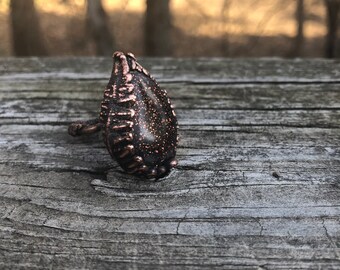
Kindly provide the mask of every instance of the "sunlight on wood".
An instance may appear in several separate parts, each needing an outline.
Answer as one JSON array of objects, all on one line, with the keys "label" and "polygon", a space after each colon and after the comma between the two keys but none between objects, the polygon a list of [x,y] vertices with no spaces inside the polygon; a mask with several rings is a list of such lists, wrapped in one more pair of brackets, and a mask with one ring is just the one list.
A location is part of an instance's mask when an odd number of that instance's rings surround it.
[{"label": "sunlight on wood", "polygon": [[[179,37],[179,43],[183,42],[181,37],[188,37],[192,38],[189,44],[199,39],[216,39],[224,38],[231,44],[241,43],[245,45],[252,38],[270,38],[281,39],[294,37],[296,32],[295,9],[295,1],[271,0],[212,0],[208,3],[196,0],[171,0],[172,17],[176,32]],[[48,30],[48,39],[52,36],[56,39],[62,39],[67,40],[67,32],[73,31],[68,26],[73,24],[77,32],[75,36],[79,35],[86,13],[86,0],[53,0],[49,1],[35,0],[36,6],[41,18],[41,24],[44,31]],[[146,7],[146,0],[102,0],[105,9],[110,17],[112,31],[116,37],[118,46],[126,47],[125,43],[137,41],[127,37],[126,31],[122,31],[123,28],[128,29],[130,34],[138,37],[138,43],[143,27],[143,18]],[[305,38],[316,39],[324,38],[326,32],[325,11],[323,3],[319,1],[305,1],[305,10],[308,15],[304,24],[304,32]],[[10,21],[8,17],[10,0],[1,0],[0,5],[0,19],[0,31],[2,35],[2,45],[0,45],[0,55],[10,55]],[[64,54],[68,49],[63,49],[58,54]],[[182,55],[186,48],[177,54]],[[67,24],[70,20],[75,23]],[[52,45],[55,41],[49,41]],[[87,54],[84,50],[81,54]]]},{"label": "sunlight on wood", "polygon": [[[230,34],[243,34],[267,36],[280,35],[295,36],[295,22],[294,18],[295,6],[295,1],[283,1],[279,0],[263,1],[251,1],[247,0],[229,1],[229,10],[222,12],[224,0],[212,0],[208,6],[205,2],[194,0],[183,1],[179,0],[173,0],[172,10],[179,15],[174,17],[176,26],[195,35],[203,35],[213,37],[221,36],[226,30]],[[306,21],[305,37],[314,37],[326,34],[324,25],[310,21]],[[312,1],[305,1],[305,10],[319,16],[324,17],[324,10],[323,6],[317,6],[313,5]]]},{"label": "sunlight on wood", "polygon": [[[208,6],[205,2],[195,0],[172,0],[171,6],[173,11],[176,15],[173,15],[176,27],[195,35],[203,35],[213,37],[220,36],[223,32],[227,31],[231,34],[270,35],[284,35],[293,36],[295,33],[294,8],[295,10],[294,1],[285,2],[280,0],[260,1],[251,1],[247,0],[229,1],[230,3],[228,14],[222,14],[221,10],[223,6],[224,0],[212,0]],[[40,12],[53,13],[62,16],[80,15],[84,14],[86,0],[69,0],[66,4],[61,1],[53,1],[36,0],[36,5]],[[103,0],[103,4],[108,11],[130,12],[143,13],[145,10],[145,0],[129,0],[121,1]],[[325,27],[319,23],[307,20],[305,33],[306,37],[313,37],[325,34]],[[323,7],[313,5],[313,1],[306,1],[305,6],[308,11],[323,17],[325,12]],[[8,6],[9,0],[0,1],[0,12],[4,13],[8,12]],[[223,22],[227,22],[228,26],[223,28]],[[223,20],[223,16],[230,17]]]}]

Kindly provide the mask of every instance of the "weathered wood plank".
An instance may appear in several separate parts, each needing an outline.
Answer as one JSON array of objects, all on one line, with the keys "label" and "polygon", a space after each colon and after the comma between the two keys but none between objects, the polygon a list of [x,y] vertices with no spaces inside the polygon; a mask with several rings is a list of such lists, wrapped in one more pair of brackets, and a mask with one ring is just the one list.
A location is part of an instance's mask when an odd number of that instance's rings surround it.
[{"label": "weathered wood plank", "polygon": [[28,58],[24,59],[1,59],[0,65],[0,268],[110,269],[114,268],[171,269],[338,269],[340,265],[340,131],[340,66],[338,61],[313,60],[247,59],[243,60],[209,59],[143,59],[142,61],[167,89],[175,104],[180,126],[179,165],[167,178],[157,182],[141,181],[125,174],[109,156],[99,134],[78,138],[67,136],[67,124],[72,120],[96,117],[99,103],[111,66],[110,59],[97,58],[51,59]]},{"label": "weathered wood plank", "polygon": [[[171,84],[163,83],[162,86],[167,89],[173,101],[177,108],[234,109],[317,109],[332,108],[336,109],[340,108],[340,92],[338,84],[262,84],[258,85],[254,84],[220,85],[212,84],[208,86],[199,84]],[[43,81],[25,82],[24,86],[20,81],[0,82],[0,98],[4,101],[8,101],[22,99],[29,101],[39,100],[43,103],[54,103],[56,99],[60,99],[72,101],[100,101],[102,97],[104,87],[106,83],[103,81],[72,81],[49,80]]]},{"label": "weathered wood plank", "polygon": [[[197,128],[193,130],[181,130],[181,141],[178,153],[182,158],[180,167],[200,169],[215,169],[220,170],[225,167],[246,169],[245,165],[250,166],[252,161],[255,161],[253,169],[261,162],[276,164],[287,162],[291,167],[290,161],[296,162],[299,167],[296,171],[305,166],[315,166],[314,160],[318,160],[317,166],[330,167],[329,158],[333,159],[333,168],[337,168],[335,161],[339,152],[339,129],[296,128],[262,127],[253,128],[249,127],[235,129],[230,132],[209,130],[201,131]],[[100,134],[79,139],[69,137],[66,132],[67,126],[49,126],[5,125],[1,128],[3,132],[0,142],[0,160],[27,163],[33,166],[55,168],[80,168],[91,171],[101,171],[113,166],[111,161],[102,141]],[[242,159],[245,163],[237,165]],[[325,172],[326,176],[330,172]]]},{"label": "weathered wood plank", "polygon": [[[340,63],[336,60],[332,61],[323,59],[303,60],[262,59],[261,61],[254,59],[245,59],[231,60],[218,58],[184,59],[162,58],[164,59],[145,59],[141,58],[140,61],[160,82],[194,82],[203,83],[216,82],[229,83],[252,82],[264,83],[271,82],[339,82]],[[8,58],[2,59],[0,63],[1,71],[0,80],[31,80],[52,79],[54,78],[76,80],[81,79],[85,80],[98,79],[108,80],[108,73],[112,68],[112,60],[108,58],[76,58],[30,58],[15,60]]]},{"label": "weathered wood plank", "polygon": [[[268,110],[220,109],[184,109],[177,108],[177,112],[180,125],[189,125],[193,126],[198,125],[225,126],[280,126],[336,128],[340,127],[340,110],[331,108],[329,109],[315,109],[311,110],[305,109]],[[0,124],[46,124],[50,123],[61,124],[65,124],[78,119],[83,119],[97,117],[99,105],[99,101],[73,101],[57,99],[52,102],[47,102],[44,100],[31,100],[29,103],[24,100],[14,100],[8,101],[0,105]]]}]

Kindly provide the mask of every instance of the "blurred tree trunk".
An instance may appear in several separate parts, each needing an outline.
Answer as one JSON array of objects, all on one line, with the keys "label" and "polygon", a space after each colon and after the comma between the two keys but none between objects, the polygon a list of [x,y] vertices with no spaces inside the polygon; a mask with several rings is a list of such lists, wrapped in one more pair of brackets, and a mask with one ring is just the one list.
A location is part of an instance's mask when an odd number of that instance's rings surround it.
[{"label": "blurred tree trunk", "polygon": [[146,0],[147,5],[144,30],[145,32],[145,51],[146,55],[153,56],[164,56],[172,54],[171,32],[172,28],[170,6],[169,7],[170,0]]},{"label": "blurred tree trunk", "polygon": [[304,0],[297,0],[296,5],[296,29],[295,44],[294,53],[293,51],[294,56],[301,56],[303,52],[304,36]]},{"label": "blurred tree trunk", "polygon": [[45,46],[41,32],[38,15],[35,8],[33,0],[10,0],[10,17],[11,23],[12,41],[13,51],[16,56],[43,56],[47,55],[47,51]]},{"label": "blurred tree trunk", "polygon": [[221,21],[223,26],[222,29],[223,35],[222,33],[221,40],[221,50],[223,55],[225,56],[229,56],[230,55],[230,51],[229,32],[229,19],[231,4],[231,0],[224,0],[222,4],[221,13]]},{"label": "blurred tree trunk", "polygon": [[101,0],[87,0],[87,25],[88,33],[95,44],[96,48],[96,55],[109,55],[113,53],[114,49],[114,39],[110,31],[107,15],[102,5]]},{"label": "blurred tree trunk", "polygon": [[333,58],[335,55],[337,36],[338,24],[338,20],[340,8],[340,0],[325,0],[326,9],[327,15],[327,28],[326,45],[325,56],[329,58]]}]

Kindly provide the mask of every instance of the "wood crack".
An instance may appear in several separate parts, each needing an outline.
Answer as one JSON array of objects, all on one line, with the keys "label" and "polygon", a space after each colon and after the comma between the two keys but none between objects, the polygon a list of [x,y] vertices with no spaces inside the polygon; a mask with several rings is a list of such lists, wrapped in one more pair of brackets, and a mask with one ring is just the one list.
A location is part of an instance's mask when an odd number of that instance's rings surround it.
[{"label": "wood crack", "polygon": [[176,235],[179,235],[179,230],[181,223],[183,223],[185,220],[190,210],[189,208],[185,213],[183,217],[178,221],[176,229]]}]

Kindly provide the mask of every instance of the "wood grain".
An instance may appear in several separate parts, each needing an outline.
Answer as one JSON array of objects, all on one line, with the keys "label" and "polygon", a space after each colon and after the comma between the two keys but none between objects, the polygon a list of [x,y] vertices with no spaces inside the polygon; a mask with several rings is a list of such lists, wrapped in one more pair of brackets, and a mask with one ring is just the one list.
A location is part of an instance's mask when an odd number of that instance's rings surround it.
[{"label": "wood grain", "polygon": [[322,60],[239,59],[172,59],[168,58],[142,59],[141,63],[146,66],[168,92],[176,108],[180,126],[179,166],[160,182],[142,181],[125,174],[106,151],[100,134],[77,138],[67,135],[67,124],[74,120],[96,117],[104,87],[111,71],[111,59],[101,58],[28,58],[18,59],[4,58],[0,63],[0,269],[7,269],[229,269],[340,269],[340,61]]}]

